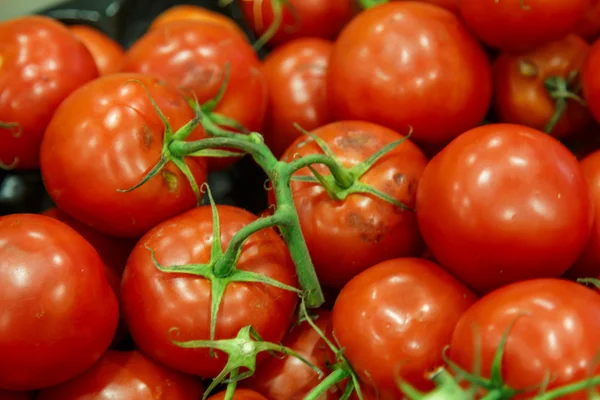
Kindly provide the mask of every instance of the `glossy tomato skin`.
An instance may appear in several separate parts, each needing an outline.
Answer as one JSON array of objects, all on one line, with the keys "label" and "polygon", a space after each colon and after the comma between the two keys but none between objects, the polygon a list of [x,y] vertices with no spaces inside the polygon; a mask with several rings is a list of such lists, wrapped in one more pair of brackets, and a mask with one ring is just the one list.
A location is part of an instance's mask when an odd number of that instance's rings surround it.
[{"label": "glossy tomato skin", "polygon": [[[600,345],[600,338],[597,333],[600,328],[600,296],[592,290],[576,283],[555,279],[537,279],[517,283],[501,288],[483,297],[462,315],[453,334],[450,350],[450,358],[464,368],[471,372],[474,358],[475,331],[480,336],[482,376],[490,377],[490,368],[499,343],[510,324],[514,323],[509,332],[502,363],[502,373],[506,384],[515,389],[531,388],[544,382],[544,376],[551,376],[547,390],[572,383],[599,373],[600,367],[594,360]],[[567,400],[588,399],[586,391],[574,395],[560,397]],[[514,397],[516,399],[531,398],[532,392],[527,395]]]},{"label": "glossy tomato skin", "polygon": [[[383,260],[404,256],[417,256],[422,250],[422,243],[414,212],[400,208],[370,194],[352,194],[342,201],[333,200],[319,183],[292,181],[291,187],[302,230],[319,279],[324,286],[339,289],[359,272]],[[427,163],[427,159],[415,144],[408,139],[382,158],[359,180],[390,196],[408,207],[414,207],[417,187],[422,173]],[[385,146],[404,137],[398,133],[373,123],[357,121],[343,121],[329,124],[312,132],[327,144],[343,166],[350,168],[360,163]],[[281,158],[289,161],[296,157],[323,153],[314,141],[299,137]],[[297,172],[295,176],[313,176],[307,167]],[[315,164],[315,169],[322,174],[330,174],[325,166]],[[273,205],[275,200],[271,194],[270,200]]]},{"label": "glossy tomato skin", "polygon": [[61,383],[81,373],[99,359],[110,344],[118,322],[118,308],[117,301],[107,281],[102,262],[94,248],[82,237],[62,222],[44,216],[29,214],[14,214],[0,218],[0,284],[2,291],[0,298],[0,319],[5,322],[0,327],[0,388],[11,390],[33,390]]},{"label": "glossy tomato skin", "polygon": [[206,8],[188,4],[180,4],[169,8],[156,17],[149,28],[150,29],[155,29],[160,28],[169,23],[184,20],[190,20],[200,22],[207,22],[222,25],[242,36],[245,37],[245,34],[233,20],[225,15]]},{"label": "glossy tomato skin", "polygon": [[594,204],[594,221],[591,235],[583,252],[573,267],[568,270],[567,275],[572,278],[594,278],[600,275],[600,151],[595,151],[587,156],[580,162],[581,168],[589,184]]},{"label": "glossy tomato skin", "polygon": [[124,51],[121,45],[100,31],[85,25],[72,25],[68,29],[85,45],[92,55],[99,71],[100,75],[105,75],[118,72],[121,67],[122,60],[124,56]]},{"label": "glossy tomato skin", "polygon": [[[50,217],[60,221],[67,225],[78,233],[89,243],[94,247],[104,264],[107,280],[118,300],[120,296],[120,287],[122,275],[129,255],[131,251],[136,243],[129,240],[110,237],[103,234],[92,229],[86,225],[76,220],[57,208],[53,208],[43,212],[42,215]],[[118,346],[127,336],[127,329],[122,318],[120,318],[118,326],[110,347]]]},{"label": "glossy tomato skin", "polygon": [[504,0],[500,1],[492,0],[460,0],[460,13],[466,24],[477,37],[490,47],[508,51],[517,51],[530,49],[549,42],[558,40],[573,32],[583,18],[589,5],[588,0]]},{"label": "glossy tomato skin", "polygon": [[[134,341],[141,351],[163,364],[184,372],[207,378],[214,378],[225,365],[227,357],[220,353],[218,358],[211,357],[208,348],[185,349],[172,344],[171,337],[178,341],[209,340],[211,287],[208,280],[194,275],[178,274],[161,272],[152,261],[150,249],[154,250],[156,259],[162,265],[166,266],[209,262],[212,237],[211,207],[206,206],[191,210],[156,226],[141,239],[129,258],[122,281],[121,294],[124,316]],[[216,339],[234,338],[242,327],[252,325],[265,341],[278,342],[283,339],[292,321],[297,297],[295,293],[257,283],[232,283],[227,288],[220,307],[216,328]],[[295,271],[288,251],[282,239],[272,230],[264,230],[251,236],[245,244],[237,265],[238,269],[251,271],[265,275],[288,285],[297,286]],[[226,249],[233,235],[243,227],[255,220],[255,216],[244,210],[228,206],[218,206],[221,229],[222,248]],[[170,334],[170,328],[179,328],[179,334]]]},{"label": "glossy tomato skin", "polygon": [[590,5],[583,19],[578,26],[574,32],[574,33],[590,42],[594,42],[600,34],[600,0],[590,0]]},{"label": "glossy tomato skin", "polygon": [[583,93],[589,109],[597,122],[600,122],[600,74],[597,73],[600,68],[600,41],[596,41],[591,48],[582,70],[582,79]]},{"label": "glossy tomato skin", "polygon": [[15,168],[25,170],[38,168],[40,146],[44,132],[54,112],[61,102],[75,89],[98,76],[98,71],[93,58],[85,46],[73,37],[64,25],[49,18],[40,16],[29,16],[6,21],[0,23],[0,122],[19,124],[21,130],[0,127],[0,162],[6,165],[14,164]]},{"label": "glossy tomato skin", "polygon": [[[309,37],[334,40],[347,23],[352,19],[355,10],[352,0],[330,0],[326,1],[316,0],[289,0],[290,7],[284,5],[282,10],[283,18],[282,22],[276,33],[268,42],[271,46],[278,46],[295,39]],[[244,19],[258,37],[262,36],[273,23],[274,15],[271,1],[254,0],[240,2]],[[293,18],[295,13],[299,19]],[[291,6],[294,11],[290,11]]]},{"label": "glossy tomato skin", "polygon": [[108,350],[94,366],[74,379],[59,385],[41,391],[36,400],[76,400],[93,397],[94,400],[109,400],[116,399],[139,400],[159,400],[163,399],[176,400],[196,400],[202,397],[203,391],[203,386],[196,378],[173,371],[156,363],[137,351],[118,351]]},{"label": "glossy tomato skin", "polygon": [[[278,356],[272,356],[261,364],[254,375],[241,383],[245,387],[255,390],[271,400],[301,400],[321,382],[317,373],[305,364],[293,357],[289,356],[282,358]],[[327,363],[331,357],[331,352],[324,341],[308,322],[305,321],[292,327],[282,344],[295,351],[307,361],[327,374],[329,372]],[[320,310],[313,319],[321,331],[325,333],[329,327],[332,318],[328,311]],[[341,394],[335,386],[319,398],[319,400],[338,400]]]},{"label": "glossy tomato skin", "polygon": [[[516,53],[504,52],[496,58],[493,65],[494,81],[494,109],[499,120],[503,122],[526,125],[542,131],[552,117],[556,109],[556,101],[551,98],[543,83],[549,78],[556,76],[568,80],[570,73],[579,73],[589,51],[590,47],[584,40],[575,35],[570,35],[560,40],[549,43],[527,52]],[[577,102],[573,100],[568,100],[567,110],[563,116],[551,132],[552,136],[559,138],[575,133],[585,128],[592,120],[588,110]],[[570,88],[578,86],[579,77]]]},{"label": "glossy tomato skin", "polygon": [[458,14],[459,13],[460,3],[461,0],[419,0],[421,1],[442,7],[456,14]]},{"label": "glossy tomato skin", "polygon": [[[142,186],[130,192],[119,192],[137,184],[161,158],[164,126],[143,88],[132,79],[142,83],[176,130],[194,118],[193,112],[177,90],[153,78],[138,74],[115,74],[102,77],[78,89],[59,107],[47,129],[42,146],[41,157],[42,176],[48,193],[58,207],[76,219],[99,231],[112,236],[131,238],[138,238],[158,223],[195,206],[196,198],[187,179],[171,162],[157,175]],[[199,185],[206,180],[205,160],[196,158],[185,160]],[[197,130],[187,140],[201,139],[202,130]]]},{"label": "glossy tomato skin", "polygon": [[[251,131],[261,131],[264,123],[268,101],[267,85],[263,74],[260,69],[260,62],[250,43],[238,34],[221,24],[205,23],[192,20],[168,23],[160,29],[151,30],[143,36],[127,51],[122,71],[143,73],[155,76],[183,90],[189,95],[194,94],[201,104],[215,97],[222,84],[227,63],[230,67],[230,76],[226,93],[214,111],[238,122]],[[228,158],[224,159],[212,158],[208,161],[210,170],[221,169],[231,164],[236,159]]]},{"label": "glossy tomato skin", "polygon": [[417,194],[417,217],[421,233],[432,255],[458,279],[480,294],[516,281],[535,278],[560,276],[574,263],[583,249],[591,231],[594,209],[588,185],[576,159],[560,142],[542,132],[523,126],[508,124],[492,124],[473,129],[460,136],[429,162],[422,177]]},{"label": "glossy tomato skin", "polygon": [[[232,400],[270,400],[254,391],[247,389],[236,389]],[[208,400],[224,400],[225,398],[226,391],[222,391],[208,398]]]},{"label": "glossy tomato skin", "polygon": [[328,73],[328,96],[334,120],[358,119],[380,124],[398,131],[406,131],[410,125],[414,130],[413,138],[417,143],[445,144],[461,133],[479,124],[487,113],[491,100],[492,77],[490,63],[484,51],[455,15],[448,11],[430,4],[403,1],[385,4],[365,11],[351,21],[336,41],[331,57]]},{"label": "glossy tomato skin", "polygon": [[442,355],[443,348],[449,344],[454,328],[460,317],[476,299],[472,292],[435,264],[426,260],[414,258],[402,258],[383,262],[365,270],[348,283],[340,293],[332,312],[332,324],[333,332],[349,361],[368,390],[370,385],[374,386],[381,400],[402,398],[395,379],[400,376],[406,381],[420,389],[432,388],[431,382],[427,381],[424,374],[443,364]]},{"label": "glossy tomato skin", "polygon": [[263,62],[262,70],[266,78],[269,90],[269,105],[267,121],[264,135],[265,141],[276,157],[280,157],[287,148],[302,134],[294,125],[296,123],[309,132],[330,122],[326,88],[327,69],[333,44],[326,40],[314,38],[306,38],[292,41],[272,51]]}]

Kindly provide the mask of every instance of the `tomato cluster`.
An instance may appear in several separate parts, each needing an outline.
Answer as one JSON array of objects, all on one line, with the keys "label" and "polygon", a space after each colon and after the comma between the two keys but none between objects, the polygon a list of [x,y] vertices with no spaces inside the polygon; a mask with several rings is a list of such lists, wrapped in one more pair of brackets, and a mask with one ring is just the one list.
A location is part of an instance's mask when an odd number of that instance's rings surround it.
[{"label": "tomato cluster", "polygon": [[[155,17],[143,35],[127,48],[94,27],[71,25],[43,16],[27,16],[0,22],[0,168],[14,172],[38,171],[53,207],[28,213],[0,213],[0,399],[252,400],[533,399],[541,400],[597,398],[600,381],[600,282],[600,78],[600,0],[442,0],[402,1],[369,0],[231,0],[222,7],[238,7],[244,27],[225,14],[192,5],[175,5]],[[244,159],[264,172],[267,181],[246,196],[266,196],[261,213],[214,200],[208,181]]]}]

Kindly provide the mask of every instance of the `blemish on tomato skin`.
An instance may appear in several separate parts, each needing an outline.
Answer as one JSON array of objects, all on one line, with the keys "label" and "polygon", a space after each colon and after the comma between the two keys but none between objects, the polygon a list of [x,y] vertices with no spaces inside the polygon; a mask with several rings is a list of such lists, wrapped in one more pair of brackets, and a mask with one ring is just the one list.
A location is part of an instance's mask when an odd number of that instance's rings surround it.
[{"label": "blemish on tomato skin", "polygon": [[167,186],[170,193],[174,193],[177,192],[179,185],[178,179],[176,175],[172,172],[164,168],[161,172],[161,177],[162,175],[163,180]]},{"label": "blemish on tomato skin", "polygon": [[145,148],[147,149],[151,148],[152,145],[154,141],[153,133],[151,129],[148,125],[144,125],[142,128],[142,135]]},{"label": "blemish on tomato skin", "polygon": [[359,231],[359,236],[362,241],[371,244],[377,244],[383,239],[384,233],[382,229],[383,223],[376,224],[373,217],[371,217],[367,220],[363,218],[360,214],[356,213],[349,213],[347,220],[348,224]]}]

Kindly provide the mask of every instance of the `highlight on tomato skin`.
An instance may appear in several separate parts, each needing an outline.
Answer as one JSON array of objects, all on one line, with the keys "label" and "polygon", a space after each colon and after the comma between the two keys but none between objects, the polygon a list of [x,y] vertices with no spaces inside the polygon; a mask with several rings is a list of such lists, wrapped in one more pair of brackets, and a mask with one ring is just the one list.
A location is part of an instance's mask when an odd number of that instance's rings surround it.
[{"label": "highlight on tomato skin", "polygon": [[425,377],[424,373],[444,364],[442,354],[444,347],[449,344],[456,324],[461,316],[476,300],[476,296],[465,286],[437,265],[429,261],[417,258],[399,258],[380,263],[360,273],[343,288],[335,303],[332,314],[332,332],[345,356],[358,375],[365,390],[376,392],[381,400],[397,399],[402,395],[397,384],[398,376],[422,390],[432,389],[432,384]]},{"label": "highlight on tomato skin", "polygon": [[[513,389],[529,389],[524,393],[510,398],[517,399],[531,398],[539,389],[540,384],[547,382],[546,391],[596,375],[600,372],[597,360],[600,338],[597,333],[600,328],[600,295],[595,291],[580,284],[560,279],[535,279],[515,283],[498,289],[483,297],[462,315],[453,334],[449,352],[450,359],[469,372],[477,356],[481,366],[481,376],[489,379],[501,337],[506,336],[502,362],[496,366],[502,374],[502,383]],[[560,399],[574,400],[588,399],[586,389]],[[474,354],[475,342],[479,343],[479,351]],[[548,381],[547,376],[554,377]]]},{"label": "highlight on tomato skin", "polygon": [[120,351],[108,350],[95,365],[74,379],[59,385],[41,391],[37,396],[36,400],[77,400],[91,396],[98,398],[135,399],[158,399],[163,398],[171,400],[196,400],[201,398],[204,389],[199,379],[173,371],[153,361],[137,351]]},{"label": "highlight on tomato skin", "polygon": [[47,17],[41,16],[26,16],[0,22],[0,53],[1,57],[0,70],[0,167],[21,170],[39,170],[39,156],[42,139],[53,114],[62,101],[72,92],[82,85],[98,77],[98,70],[92,56],[85,46],[72,35],[64,24]]}]

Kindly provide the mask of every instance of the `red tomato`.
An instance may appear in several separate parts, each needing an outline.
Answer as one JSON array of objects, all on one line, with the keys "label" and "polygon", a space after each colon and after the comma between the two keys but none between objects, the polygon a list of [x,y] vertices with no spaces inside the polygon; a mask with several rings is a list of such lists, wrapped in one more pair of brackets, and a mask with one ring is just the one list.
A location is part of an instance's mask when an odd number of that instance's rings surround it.
[{"label": "red tomato", "polygon": [[81,373],[97,361],[110,344],[118,322],[118,304],[105,276],[102,261],[92,246],[82,237],[62,222],[44,216],[29,214],[13,214],[0,218],[0,286],[2,290],[0,298],[0,358],[0,388],[11,390],[33,390],[61,383]]},{"label": "red tomato", "polygon": [[222,25],[245,38],[247,36],[232,19],[220,13],[212,11],[210,9],[188,4],[179,4],[171,7],[157,16],[154,20],[148,30],[150,30],[162,27],[167,24],[175,21],[190,20],[200,22],[207,22]]},{"label": "red tomato", "polygon": [[574,278],[594,278],[600,275],[600,151],[596,151],[586,157],[580,162],[581,168],[589,184],[591,190],[595,213],[592,233],[584,250],[576,264],[566,272],[568,276]]},{"label": "red tomato", "polygon": [[417,194],[417,218],[422,235],[433,256],[455,276],[477,292],[483,293],[515,281],[541,277],[557,277],[566,271],[576,260],[583,249],[591,231],[594,209],[588,185],[575,157],[557,140],[539,131],[523,126],[507,124],[492,124],[476,128],[461,135],[430,161],[422,177]]},{"label": "red tomato", "polygon": [[[321,382],[317,373],[308,366],[296,358],[288,356],[282,358],[278,356],[272,356],[262,363],[256,373],[250,378],[241,382],[244,386],[259,392],[271,400],[298,400],[302,399]],[[324,373],[328,373],[327,362],[331,352],[324,341],[309,323],[305,321],[293,327],[282,344],[295,351],[313,365],[321,369]],[[323,333],[328,329],[331,319],[330,313],[326,311],[319,311],[314,319],[315,323]],[[341,393],[334,387],[319,398],[319,400],[338,400]]]},{"label": "red tomato", "polygon": [[378,123],[398,131],[404,131],[411,125],[414,129],[413,140],[430,144],[445,144],[461,133],[479,124],[485,116],[490,105],[492,80],[490,63],[483,49],[461,24],[455,15],[441,8],[429,4],[403,1],[386,4],[366,10],[349,23],[335,43],[330,62],[328,77],[328,94],[333,116],[337,119],[357,119]]},{"label": "red tomato", "polygon": [[[42,175],[46,189],[59,208],[78,220],[99,231],[113,236],[137,238],[161,221],[195,206],[196,198],[187,179],[171,162],[157,175],[141,187],[128,193],[117,192],[130,188],[140,181],[161,158],[164,128],[158,114],[152,106],[147,94],[139,84],[127,81],[134,79],[143,83],[175,130],[194,118],[193,112],[184,99],[176,90],[153,78],[137,74],[116,74],[102,77],[78,89],[59,107],[46,131],[41,152]],[[190,159],[187,164],[199,185],[206,180],[205,162],[199,159]],[[190,140],[201,138],[199,130],[190,136]]]},{"label": "red tomato", "polygon": [[[370,194],[352,194],[342,201],[334,200],[319,183],[292,181],[291,186],[303,233],[316,270],[323,285],[333,288],[340,288],[361,271],[379,262],[392,258],[404,256],[416,256],[422,252],[422,244],[414,212],[402,209]],[[359,181],[374,188],[411,208],[415,205],[416,188],[428,161],[417,146],[407,140],[379,160]],[[366,122],[346,121],[329,124],[312,132],[325,142],[343,165],[348,168],[358,165],[386,145],[403,138],[400,134],[381,126]],[[323,152],[314,141],[299,137],[281,158],[285,160]],[[313,176],[308,167],[297,172],[295,176]],[[321,165],[314,165],[315,169],[322,174],[329,174],[327,168]],[[270,192],[272,205],[275,200]]]},{"label": "red tomato", "polygon": [[[354,14],[354,6],[352,0],[290,0],[286,1],[274,0],[281,3],[282,11],[282,22],[275,34],[269,41],[269,45],[276,46],[295,39],[306,37],[320,38],[331,40],[335,39],[344,26],[351,20]],[[274,21],[274,16],[272,4],[273,0],[249,0],[240,2],[243,15],[247,23],[258,37],[262,36],[271,26]],[[289,6],[284,4],[289,2]]]},{"label": "red tomato", "polygon": [[575,30],[583,18],[589,5],[588,0],[460,0],[460,11],[464,21],[477,37],[489,46],[503,50],[512,51],[530,49],[551,41],[559,40]]},{"label": "red tomato", "polygon": [[[107,236],[92,229],[86,225],[72,218],[62,211],[56,208],[51,208],[41,214],[60,221],[73,229],[91,244],[98,253],[104,264],[106,274],[108,282],[119,300],[120,294],[120,287],[122,275],[129,255],[135,244],[128,240],[118,239]],[[117,346],[127,335],[127,329],[123,320],[121,318],[113,339],[111,346]]]},{"label": "red tomato", "polygon": [[6,128],[0,127],[0,162],[5,165],[13,165],[20,169],[36,169],[39,165],[39,152],[43,134],[54,112],[61,102],[75,89],[98,76],[98,70],[91,55],[84,45],[74,38],[65,26],[49,18],[40,16],[28,16],[0,23],[0,123],[19,125]]},{"label": "red tomato", "polygon": [[35,397],[34,396],[33,392],[17,392],[7,391],[0,389],[0,399],[5,400],[31,400]]},{"label": "red tomato", "polygon": [[333,332],[349,361],[365,386],[374,386],[381,400],[400,399],[401,395],[397,383],[398,376],[420,389],[432,388],[432,384],[425,377],[425,373],[443,365],[442,351],[450,342],[454,328],[461,315],[475,300],[475,296],[464,286],[432,262],[414,258],[387,260],[362,272],[347,284],[341,292],[333,309],[332,318]]},{"label": "red tomato", "polygon": [[35,400],[78,400],[91,398],[98,400],[126,399],[131,400],[196,400],[201,398],[203,393],[203,385],[194,378],[174,371],[155,363],[137,351],[122,352],[109,350],[104,355],[94,366],[74,379],[60,385],[43,390]]},{"label": "red tomato", "polygon": [[582,84],[584,97],[592,114],[597,122],[600,122],[600,74],[597,73],[600,68],[600,40],[598,40],[592,46],[582,69]]},{"label": "red tomato", "polygon": [[590,0],[590,5],[584,17],[583,21],[580,22],[574,32],[585,39],[592,42],[596,40],[600,34],[600,0]]},{"label": "red tomato", "polygon": [[276,49],[268,55],[263,64],[262,70],[267,80],[270,97],[270,102],[266,126],[264,134],[266,143],[277,157],[281,156],[286,149],[293,143],[296,138],[302,135],[300,131],[294,127],[294,123],[298,124],[304,129],[309,131],[321,127],[330,121],[327,99],[326,86],[326,80],[329,57],[332,49],[332,43],[324,40],[312,38],[305,38],[292,41]]},{"label": "red tomato", "polygon": [[104,75],[118,72],[121,67],[122,60],[124,56],[124,51],[121,45],[100,31],[85,25],[73,25],[68,28],[88,49],[92,55],[98,68],[100,75]]},{"label": "red tomato", "polygon": [[[238,122],[248,129],[254,131],[262,131],[268,102],[266,81],[260,69],[260,61],[249,42],[223,25],[188,20],[170,23],[159,29],[150,30],[127,51],[123,67],[123,71],[138,72],[155,76],[175,86],[194,93],[200,103],[204,103],[215,96],[222,85],[226,66],[229,63],[231,73],[226,93],[215,111]],[[208,161],[210,169],[221,169],[236,160],[231,158],[224,159],[212,158]]]},{"label": "red tomato", "polygon": [[[254,391],[246,389],[236,389],[232,400],[270,400],[265,397]],[[226,390],[216,394],[208,398],[208,400],[224,400],[225,398]]]},{"label": "red tomato", "polygon": [[[217,351],[218,358],[211,356],[207,348],[187,349],[174,345],[171,341],[170,328],[179,328],[179,335],[172,337],[179,341],[206,340],[210,338],[210,328],[211,284],[207,279],[189,274],[166,273],[159,270],[153,262],[149,248],[154,250],[157,261],[164,266],[207,263],[210,258],[212,231],[211,208],[207,206],[191,210],[156,226],[142,238],[128,260],[121,287],[124,316],[135,343],[142,351],[161,363],[181,371],[207,378],[214,378],[225,365],[227,357]],[[252,325],[265,341],[278,342],[283,339],[292,320],[297,298],[295,293],[262,284],[234,282],[227,286],[220,308],[216,326],[216,339],[227,339],[235,337],[241,328]],[[251,236],[244,246],[236,268],[262,274],[288,285],[297,286],[295,270],[284,242],[273,230],[263,230]],[[244,210],[228,206],[218,206],[221,228],[222,248],[226,249],[233,235],[243,227],[254,221],[257,217]]]},{"label": "red tomato", "polygon": [[[514,399],[531,398],[533,393],[539,390],[539,386],[549,375],[548,390],[584,379],[600,372],[600,366],[595,360],[600,344],[600,296],[592,290],[576,283],[555,279],[539,279],[515,283],[497,290],[481,299],[462,315],[454,331],[450,348],[451,359],[470,372],[476,357],[480,362],[482,376],[489,377],[492,361],[500,342],[508,327],[512,324],[504,350],[501,369],[505,383],[513,389],[537,388]],[[583,391],[575,395],[559,397],[565,400],[588,399],[587,392]],[[474,354],[476,335],[479,335],[480,354]]]},{"label": "red tomato", "polygon": [[[531,51],[519,53],[503,52],[494,62],[493,68],[494,78],[494,108],[499,121],[525,125],[544,131],[546,126],[550,122],[559,106],[558,101],[567,101],[567,108],[562,117],[551,132],[552,136],[559,138],[575,133],[586,127],[592,120],[588,110],[576,101],[563,98],[557,101],[550,96],[553,92],[557,94],[567,91],[576,94],[581,81],[577,75],[569,84],[570,74],[579,74],[590,48],[584,40],[574,35],[570,35],[560,40],[543,45]],[[565,88],[549,90],[545,87],[546,83],[555,78],[562,79]]]}]

